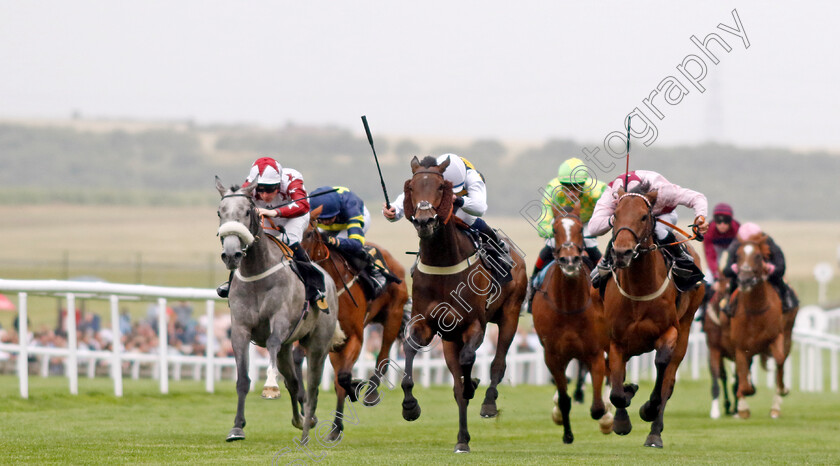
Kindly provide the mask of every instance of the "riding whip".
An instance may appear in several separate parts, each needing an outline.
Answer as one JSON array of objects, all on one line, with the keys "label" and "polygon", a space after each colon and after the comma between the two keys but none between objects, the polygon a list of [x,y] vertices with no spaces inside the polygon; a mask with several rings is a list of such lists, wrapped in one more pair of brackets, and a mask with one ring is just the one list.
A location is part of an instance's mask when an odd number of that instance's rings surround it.
[{"label": "riding whip", "polygon": [[631,118],[628,114],[627,132],[626,155],[626,165],[624,186],[624,190],[627,191],[628,189],[629,167],[630,140]]},{"label": "riding whip", "polygon": [[334,188],[329,190],[321,192],[311,195],[296,199],[290,201],[282,204],[278,206],[274,207],[275,209],[283,207],[289,205],[298,201],[304,200],[323,195],[334,192],[339,191],[340,188]]},{"label": "riding whip", "polygon": [[386,187],[384,181],[381,171],[380,165],[375,151],[374,144],[367,120],[365,115],[361,116],[361,117],[371,149],[372,149],[380,179],[386,203],[386,208],[389,209],[391,208],[387,193]]}]

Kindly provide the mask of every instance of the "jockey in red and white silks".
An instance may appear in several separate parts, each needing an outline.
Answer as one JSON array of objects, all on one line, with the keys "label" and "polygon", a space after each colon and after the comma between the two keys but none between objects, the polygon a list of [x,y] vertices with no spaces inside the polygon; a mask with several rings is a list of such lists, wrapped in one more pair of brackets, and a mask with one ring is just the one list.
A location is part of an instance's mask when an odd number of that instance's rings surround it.
[{"label": "jockey in red and white silks", "polygon": [[243,186],[244,187],[256,182],[258,185],[252,194],[259,213],[264,216],[263,227],[266,232],[290,245],[297,243],[302,239],[310,217],[309,213],[310,208],[302,174],[296,170],[282,167],[277,161],[269,157],[263,157],[254,162]]}]

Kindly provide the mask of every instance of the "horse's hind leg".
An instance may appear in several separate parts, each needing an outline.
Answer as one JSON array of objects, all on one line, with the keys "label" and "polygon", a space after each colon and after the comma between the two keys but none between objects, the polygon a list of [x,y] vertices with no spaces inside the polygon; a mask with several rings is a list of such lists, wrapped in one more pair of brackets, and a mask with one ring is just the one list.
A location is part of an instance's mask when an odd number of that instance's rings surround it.
[{"label": "horse's hind leg", "polygon": [[[722,357],[719,349],[709,347],[709,366],[712,383],[711,391],[712,399],[710,414],[711,419],[717,419],[721,416],[720,409],[720,387],[719,380],[721,377],[721,373]],[[726,397],[725,388],[724,388],[724,394]]]},{"label": "horse's hind leg", "polygon": [[606,363],[602,352],[598,351],[596,355],[589,360],[588,365],[591,369],[593,396],[590,412],[592,418],[598,420],[600,429],[603,434],[608,434],[612,432],[613,420],[613,415],[607,409],[602,394],[602,389],[606,371]]},{"label": "horse's hind leg", "polygon": [[329,354],[332,365],[336,372],[335,387],[337,400],[336,411],[336,415],[333,424],[333,428],[330,434],[330,440],[334,440],[338,438],[343,429],[343,415],[346,396],[349,396],[351,402],[356,401],[358,388],[359,383],[352,380],[352,368],[358,358],[362,346],[359,336],[354,333],[346,342],[339,353],[334,352]]},{"label": "horse's hind leg", "polygon": [[379,403],[380,399],[377,389],[381,386],[382,378],[385,377],[387,371],[391,348],[398,337],[403,315],[402,309],[406,300],[406,296],[400,292],[401,290],[395,287],[395,291],[387,296],[388,300],[387,307],[383,311],[387,313],[383,323],[382,340],[382,345],[376,361],[376,366],[370,379],[368,385],[363,401],[365,406],[373,406]]},{"label": "horse's hind leg", "polygon": [[294,365],[291,344],[288,344],[281,347],[277,357],[278,369],[284,378],[284,383],[289,394],[292,407],[292,425],[299,429],[303,429],[303,423],[299,409],[300,401],[304,395],[300,391],[301,383],[296,373]]},{"label": "horse's hind leg", "polygon": [[585,397],[583,388],[585,384],[586,374],[587,376],[587,370],[586,366],[583,361],[579,360],[578,359],[576,383],[575,390],[573,394],[573,398],[574,402],[579,404],[583,404]]},{"label": "horse's hind leg", "polygon": [[[499,332],[495,356],[491,364],[491,378],[489,386],[486,391],[485,398],[482,404],[480,413],[481,417],[488,418],[495,417],[498,413],[496,402],[498,395],[498,385],[503,379],[506,369],[506,357],[516,332],[518,324],[518,307],[515,313],[510,312],[505,308],[505,312],[499,325]],[[505,306],[510,305],[507,302]]]},{"label": "horse's hind leg", "polygon": [[250,389],[250,379],[248,374],[250,333],[245,329],[238,326],[233,326],[231,333],[231,341],[236,365],[237,375],[236,388],[238,397],[237,410],[234,422],[234,426],[229,433],[226,439],[228,442],[237,440],[241,440],[245,438],[244,429],[246,423],[244,415],[244,408],[246,396]]}]

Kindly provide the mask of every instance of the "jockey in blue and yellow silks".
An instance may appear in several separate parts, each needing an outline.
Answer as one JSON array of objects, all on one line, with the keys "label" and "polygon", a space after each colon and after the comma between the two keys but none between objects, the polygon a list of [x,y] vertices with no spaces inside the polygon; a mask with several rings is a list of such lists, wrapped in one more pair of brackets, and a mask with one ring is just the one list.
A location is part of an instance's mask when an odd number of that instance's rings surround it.
[{"label": "jockey in blue and yellow silks", "polygon": [[[318,229],[327,234],[327,243],[349,257],[363,259],[368,263],[368,267],[362,271],[368,273],[372,290],[374,296],[378,296],[387,284],[387,278],[378,267],[374,266],[370,256],[365,250],[365,235],[369,229],[370,223],[370,214],[361,198],[346,187],[338,187],[322,186],[313,191],[309,202],[313,211],[319,207],[323,208],[318,217]],[[335,192],[327,192],[335,189]]]}]

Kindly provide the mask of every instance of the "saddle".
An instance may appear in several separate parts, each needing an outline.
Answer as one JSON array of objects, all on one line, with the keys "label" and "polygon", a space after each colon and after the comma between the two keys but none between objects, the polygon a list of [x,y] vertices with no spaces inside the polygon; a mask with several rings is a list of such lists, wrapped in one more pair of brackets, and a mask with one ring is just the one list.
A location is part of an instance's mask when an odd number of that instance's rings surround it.
[{"label": "saddle", "polygon": [[511,272],[514,262],[509,252],[503,250],[501,246],[492,239],[486,235],[468,225],[461,219],[453,216],[451,221],[455,221],[456,227],[466,235],[472,242],[474,246],[480,253],[484,268],[489,271],[495,280],[502,286],[514,279]]}]

